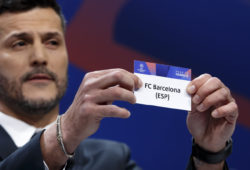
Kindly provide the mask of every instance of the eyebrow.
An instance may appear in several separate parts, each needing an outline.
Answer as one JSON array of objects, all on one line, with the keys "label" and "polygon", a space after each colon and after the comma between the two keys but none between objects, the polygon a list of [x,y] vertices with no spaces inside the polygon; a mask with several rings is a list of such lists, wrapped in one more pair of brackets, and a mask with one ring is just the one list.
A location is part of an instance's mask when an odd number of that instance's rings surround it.
[{"label": "eyebrow", "polygon": [[[31,39],[33,34],[34,33],[26,32],[19,32],[17,33],[13,33],[8,36],[5,40],[9,40],[13,38],[22,39]],[[56,32],[49,32],[47,33],[42,33],[40,34],[42,38],[42,40],[47,40],[54,37],[62,37],[62,35],[60,33]]]},{"label": "eyebrow", "polygon": [[8,36],[6,39],[17,38],[23,39],[26,38],[30,38],[32,34],[33,33],[21,32],[19,33],[14,33]]},{"label": "eyebrow", "polygon": [[60,33],[56,32],[47,32],[49,33],[44,33],[46,34],[42,35],[42,39],[45,40],[47,40],[54,37],[62,37],[62,35]]}]

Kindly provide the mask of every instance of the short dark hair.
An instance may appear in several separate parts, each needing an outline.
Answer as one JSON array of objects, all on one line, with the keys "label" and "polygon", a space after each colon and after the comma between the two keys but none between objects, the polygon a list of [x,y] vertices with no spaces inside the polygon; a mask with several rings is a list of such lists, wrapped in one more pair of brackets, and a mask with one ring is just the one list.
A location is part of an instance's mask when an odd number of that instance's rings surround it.
[{"label": "short dark hair", "polygon": [[1,14],[9,12],[11,13],[15,13],[28,11],[37,7],[44,8],[51,8],[60,16],[62,24],[63,29],[65,29],[66,22],[60,7],[56,1],[57,0],[0,0],[0,15],[3,15]]}]

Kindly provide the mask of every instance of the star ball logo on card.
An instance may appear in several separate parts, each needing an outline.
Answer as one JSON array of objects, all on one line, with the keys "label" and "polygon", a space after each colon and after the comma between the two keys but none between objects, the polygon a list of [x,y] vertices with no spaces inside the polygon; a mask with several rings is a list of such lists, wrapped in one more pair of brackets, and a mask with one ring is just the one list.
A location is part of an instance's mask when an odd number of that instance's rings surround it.
[{"label": "star ball logo on card", "polygon": [[140,68],[138,69],[137,70],[142,73],[146,71],[144,68],[144,65],[142,64],[139,65]]}]

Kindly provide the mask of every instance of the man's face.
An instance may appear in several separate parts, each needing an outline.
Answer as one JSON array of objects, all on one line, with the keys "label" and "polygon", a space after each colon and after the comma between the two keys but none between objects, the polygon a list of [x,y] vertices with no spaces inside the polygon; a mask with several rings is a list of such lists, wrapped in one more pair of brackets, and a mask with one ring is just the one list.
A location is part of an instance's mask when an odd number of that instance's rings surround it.
[{"label": "man's face", "polygon": [[46,113],[55,107],[65,92],[67,81],[67,71],[68,59],[63,30],[60,18],[53,9],[47,8],[36,8],[27,12],[15,13],[7,13],[0,15],[0,101],[15,111],[24,113],[31,112]]}]

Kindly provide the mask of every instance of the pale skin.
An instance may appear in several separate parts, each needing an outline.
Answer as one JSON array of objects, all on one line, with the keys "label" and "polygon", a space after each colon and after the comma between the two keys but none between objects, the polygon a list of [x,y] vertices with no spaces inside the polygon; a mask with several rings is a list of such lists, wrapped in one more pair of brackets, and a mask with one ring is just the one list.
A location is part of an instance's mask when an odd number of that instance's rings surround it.
[{"label": "pale skin", "polygon": [[[60,17],[50,8],[43,9],[38,8],[22,13],[8,14],[0,15],[0,72],[11,80],[16,80],[33,67],[35,63],[43,64],[55,73],[59,79],[66,79],[66,74],[68,61],[63,29],[61,25]],[[133,91],[141,87],[142,83],[138,77],[128,71],[121,69],[110,69],[88,73],[85,76],[71,105],[61,119],[61,127],[63,135],[63,139],[67,152],[73,153],[80,142],[96,132],[98,129],[102,119],[108,117],[127,118],[131,115],[127,109],[112,105],[112,102],[118,100],[129,102],[134,104],[136,101]],[[232,97],[228,88],[218,79],[206,74],[205,74],[191,81],[186,91],[192,96],[193,111],[188,114],[187,121],[188,128],[197,143],[205,149],[216,152],[224,147],[226,142],[231,136],[234,130],[238,113],[237,105]],[[61,169],[67,160],[56,139],[56,127],[54,124],[42,134],[41,141],[41,148],[44,160],[51,169]],[[42,98],[48,100],[56,96],[57,90],[53,81],[49,80],[40,79],[29,81],[22,85],[22,90],[25,97],[36,100]],[[22,120],[37,127],[42,127],[54,121],[58,113],[58,106],[52,110],[45,116],[37,116],[20,115],[0,101],[0,110],[5,113]],[[26,45],[17,42],[21,39],[16,39],[10,43],[15,45],[6,46],[8,39],[15,32],[27,33],[30,40]],[[211,165],[195,161],[197,169],[222,169],[224,162],[217,164]],[[54,33],[52,37],[45,39],[46,35],[52,32]],[[202,102],[206,108],[203,109],[198,107]],[[55,45],[54,41],[60,42]],[[198,95],[199,99],[194,96]]]}]

